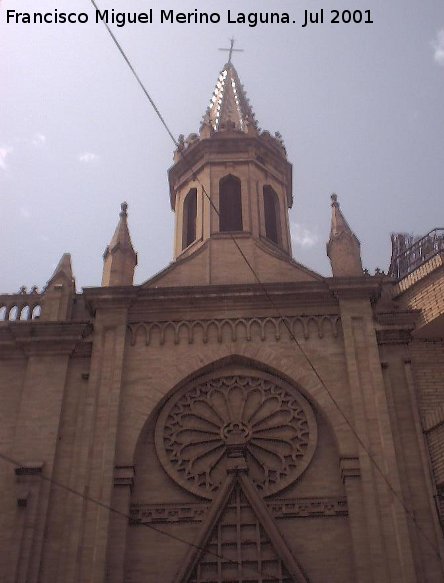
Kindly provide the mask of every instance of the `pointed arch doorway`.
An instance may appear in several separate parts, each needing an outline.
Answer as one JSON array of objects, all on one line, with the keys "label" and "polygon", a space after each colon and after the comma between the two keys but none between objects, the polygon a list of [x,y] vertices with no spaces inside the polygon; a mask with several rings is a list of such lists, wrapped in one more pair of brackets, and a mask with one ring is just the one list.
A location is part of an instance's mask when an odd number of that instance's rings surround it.
[{"label": "pointed arch doorway", "polygon": [[248,477],[248,472],[243,452],[237,451],[240,444],[232,442],[232,450],[229,454],[229,463],[226,480],[212,506],[200,532],[198,539],[187,555],[176,578],[177,583],[226,583],[230,582],[243,583],[309,583],[300,566],[288,548],[271,515]]}]

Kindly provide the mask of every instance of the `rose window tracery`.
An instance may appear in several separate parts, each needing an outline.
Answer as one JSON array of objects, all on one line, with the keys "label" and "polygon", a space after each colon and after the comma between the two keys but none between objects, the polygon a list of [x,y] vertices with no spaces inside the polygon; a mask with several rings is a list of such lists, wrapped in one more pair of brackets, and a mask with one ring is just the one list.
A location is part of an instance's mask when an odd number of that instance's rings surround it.
[{"label": "rose window tracery", "polygon": [[316,422],[311,406],[301,394],[288,384],[269,375],[254,376],[238,374],[211,379],[185,387],[173,395],[165,405],[159,417],[156,428],[156,449],[164,468],[171,477],[186,489],[198,495],[211,499],[226,476],[227,459],[234,448],[244,456],[247,464],[249,477],[262,495],[267,496],[282,490],[299,477],[308,465],[313,455],[317,438]]}]

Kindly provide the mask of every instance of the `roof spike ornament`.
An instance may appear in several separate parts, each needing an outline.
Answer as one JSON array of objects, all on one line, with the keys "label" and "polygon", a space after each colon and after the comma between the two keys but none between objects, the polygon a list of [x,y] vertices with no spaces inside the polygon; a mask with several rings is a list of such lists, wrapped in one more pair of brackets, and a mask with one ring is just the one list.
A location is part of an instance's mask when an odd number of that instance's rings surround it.
[{"label": "roof spike ornament", "polygon": [[70,318],[74,298],[76,291],[75,280],[73,274],[71,262],[71,255],[68,253],[64,253],[61,258],[53,274],[47,283],[43,291],[43,296],[40,319],[43,321],[62,321]]},{"label": "roof spike ornament", "polygon": [[233,52],[241,52],[243,49],[234,49],[234,39],[230,39],[231,44],[229,49],[218,49],[229,52],[229,57],[227,62],[218,77],[210,102],[208,109],[204,117],[201,128],[201,132],[205,130],[209,127],[211,133],[223,131],[236,131],[245,133],[258,135],[257,123],[253,111],[240,80],[236,70],[231,61]]},{"label": "roof spike ornament", "polygon": [[49,280],[46,287],[49,287],[54,281],[59,280],[63,277],[70,285],[71,283],[75,286],[71,262],[71,253],[64,253],[58,263],[55,269],[53,274]]},{"label": "roof spike ornament", "polygon": [[106,248],[103,256],[104,260],[104,264],[102,280],[102,286],[112,286],[133,285],[134,270],[137,264],[137,254],[133,247],[129,231],[127,219],[128,217],[128,205],[125,200],[120,206],[119,221],[110,243]]},{"label": "roof spike ornament", "polygon": [[360,253],[360,242],[350,227],[341,210],[337,194],[333,192],[330,197],[332,210],[330,237],[327,246],[327,255],[330,260],[333,276],[338,277],[363,276],[362,263]]}]

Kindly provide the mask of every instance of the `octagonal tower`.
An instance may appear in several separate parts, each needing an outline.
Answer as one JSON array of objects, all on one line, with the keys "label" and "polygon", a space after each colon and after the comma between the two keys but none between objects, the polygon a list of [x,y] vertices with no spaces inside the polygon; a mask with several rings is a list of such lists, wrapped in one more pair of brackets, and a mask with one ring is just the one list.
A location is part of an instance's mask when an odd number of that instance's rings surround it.
[{"label": "octagonal tower", "polygon": [[[233,63],[228,62],[220,73],[207,111],[204,117],[198,134],[190,134],[187,139],[180,138],[179,146],[174,155],[174,164],[169,171],[169,178],[171,205],[176,215],[174,258],[183,258],[194,253],[209,240],[221,250],[226,249],[226,239],[249,240],[250,244],[242,244],[243,250],[250,256],[251,242],[261,245],[264,250],[282,256],[291,257],[291,240],[289,230],[288,210],[292,205],[292,166],[287,160],[285,148],[279,133],[273,136],[267,131],[260,130]],[[230,240],[230,250],[233,244]]]}]

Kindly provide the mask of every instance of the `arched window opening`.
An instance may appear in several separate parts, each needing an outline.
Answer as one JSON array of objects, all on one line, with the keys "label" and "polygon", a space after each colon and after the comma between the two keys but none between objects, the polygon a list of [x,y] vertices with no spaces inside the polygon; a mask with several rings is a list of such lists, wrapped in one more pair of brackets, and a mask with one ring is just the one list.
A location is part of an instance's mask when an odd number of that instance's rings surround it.
[{"label": "arched window opening", "polygon": [[7,309],[6,306],[2,306],[0,309],[0,321],[4,321],[6,318]]},{"label": "arched window opening", "polygon": [[270,186],[266,185],[263,189],[265,224],[265,233],[267,238],[277,244],[280,244],[280,223],[279,202],[277,194]]},{"label": "arched window opening", "polygon": [[20,314],[20,320],[29,320],[31,315],[31,310],[29,305],[27,305],[23,307]]},{"label": "arched window opening", "polygon": [[221,179],[219,185],[219,218],[220,232],[235,231],[243,231],[242,212],[241,183],[239,179],[231,175]]},{"label": "arched window opening", "polygon": [[9,314],[9,319],[10,321],[17,320],[19,315],[19,310],[18,306],[14,306],[10,309]]},{"label": "arched window opening", "polygon": [[41,307],[40,305],[36,305],[33,309],[31,319],[39,319],[41,314]]},{"label": "arched window opening", "polygon": [[192,187],[185,198],[183,208],[183,226],[182,249],[184,249],[190,245],[196,238],[196,229],[197,207],[197,189]]}]

